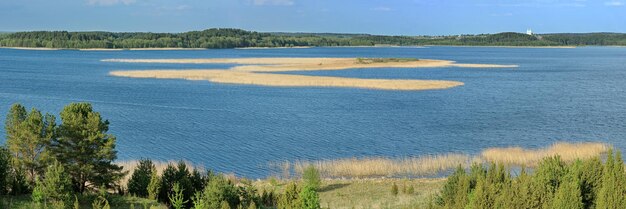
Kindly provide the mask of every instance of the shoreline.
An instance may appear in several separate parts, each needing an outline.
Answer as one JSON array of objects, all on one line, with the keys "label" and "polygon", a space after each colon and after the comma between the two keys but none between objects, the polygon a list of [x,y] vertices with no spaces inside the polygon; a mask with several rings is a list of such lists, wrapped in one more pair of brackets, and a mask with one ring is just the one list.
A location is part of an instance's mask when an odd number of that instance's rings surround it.
[{"label": "shoreline", "polygon": [[[414,48],[443,47],[475,47],[498,48],[533,48],[556,49],[558,48],[567,49],[583,47],[626,47],[626,46],[590,46],[592,45],[586,46],[485,46],[463,45],[412,45],[408,46],[392,45],[376,45],[374,46],[305,46],[283,47],[251,47],[229,48],[227,49],[248,50],[271,49],[299,49],[322,48]],[[39,50],[43,51],[64,50],[89,51],[162,51],[170,51],[201,50],[210,50],[213,48],[58,48],[36,47],[0,47],[0,49],[30,50]]]}]

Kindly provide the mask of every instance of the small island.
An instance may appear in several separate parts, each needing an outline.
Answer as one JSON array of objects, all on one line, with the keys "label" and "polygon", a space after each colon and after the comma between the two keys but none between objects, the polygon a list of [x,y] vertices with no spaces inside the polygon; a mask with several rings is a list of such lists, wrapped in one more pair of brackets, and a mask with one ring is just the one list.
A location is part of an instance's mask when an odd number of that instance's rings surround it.
[{"label": "small island", "polygon": [[321,76],[295,75],[277,74],[268,72],[339,70],[365,68],[421,68],[454,67],[495,68],[509,68],[518,67],[514,65],[468,64],[458,64],[453,61],[406,58],[240,58],[238,59],[108,59],[103,61],[108,62],[153,63],[196,64],[218,63],[237,64],[241,65],[225,70],[210,69],[206,70],[150,70],[128,71],[114,71],[109,74],[115,76],[137,78],[176,79],[197,80],[206,80],[218,83],[290,87],[345,87],[388,90],[403,90],[408,91],[446,89],[463,85],[463,82],[440,80],[378,79],[367,79]]}]

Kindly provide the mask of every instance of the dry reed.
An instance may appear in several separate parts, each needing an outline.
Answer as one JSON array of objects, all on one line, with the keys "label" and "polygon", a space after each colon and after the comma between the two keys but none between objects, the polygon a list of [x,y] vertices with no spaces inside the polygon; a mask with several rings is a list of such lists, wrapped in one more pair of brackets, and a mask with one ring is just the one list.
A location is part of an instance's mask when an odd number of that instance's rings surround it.
[{"label": "dry reed", "polygon": [[296,161],[293,166],[296,173],[301,174],[304,169],[310,165],[315,166],[320,172],[321,176],[335,178],[340,177],[355,177],[359,178],[368,177],[386,177],[409,176],[420,176],[433,175],[443,171],[452,169],[460,165],[464,167],[472,163],[472,159],[469,155],[459,154],[446,154],[444,155],[439,155],[416,157],[410,157],[399,159],[392,159],[380,157],[368,158],[356,158],[332,160],[315,161],[311,162],[305,161]]},{"label": "dry reed", "polygon": [[485,161],[502,163],[510,165],[521,165],[534,166],[544,158],[558,155],[566,162],[570,162],[579,159],[585,159],[598,156],[603,153],[607,152],[609,146],[602,143],[569,143],[559,142],[561,143],[556,143],[549,147],[537,149],[524,149],[519,147],[499,148],[491,148],[484,150],[481,154],[481,156]]}]

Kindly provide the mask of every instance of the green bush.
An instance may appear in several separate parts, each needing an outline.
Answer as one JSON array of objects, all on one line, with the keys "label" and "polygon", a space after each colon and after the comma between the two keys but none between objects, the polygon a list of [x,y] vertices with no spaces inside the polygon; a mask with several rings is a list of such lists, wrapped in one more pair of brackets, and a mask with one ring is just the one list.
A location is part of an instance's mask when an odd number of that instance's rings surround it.
[{"label": "green bush", "polygon": [[321,180],[319,171],[312,165],[308,165],[304,170],[302,176],[303,182],[305,187],[310,187],[316,190],[320,189],[321,184]]},{"label": "green bush", "polygon": [[284,193],[279,196],[278,198],[277,205],[277,209],[299,209],[300,207],[299,195],[300,191],[295,183],[291,182],[285,186],[285,188]]},{"label": "green bush", "polygon": [[150,181],[147,188],[148,196],[149,199],[153,200],[157,200],[159,193],[161,184],[161,180],[156,171],[156,169],[151,172],[151,174]]},{"label": "green bush", "polygon": [[303,209],[320,209],[320,203],[319,196],[315,189],[314,188],[309,186],[305,186],[299,195],[300,203],[300,207]]},{"label": "green bush", "polygon": [[65,171],[64,167],[59,163],[55,161],[54,163],[47,168],[42,180],[36,180],[36,184],[32,194],[33,201],[37,202],[60,201],[69,201],[71,196],[72,190],[71,186],[70,178]]},{"label": "green bush", "polygon": [[171,194],[169,194],[169,199],[171,204],[174,209],[183,209],[188,200],[185,200],[184,197],[183,193],[184,189],[181,188],[179,183],[175,183],[173,187],[173,190]]}]

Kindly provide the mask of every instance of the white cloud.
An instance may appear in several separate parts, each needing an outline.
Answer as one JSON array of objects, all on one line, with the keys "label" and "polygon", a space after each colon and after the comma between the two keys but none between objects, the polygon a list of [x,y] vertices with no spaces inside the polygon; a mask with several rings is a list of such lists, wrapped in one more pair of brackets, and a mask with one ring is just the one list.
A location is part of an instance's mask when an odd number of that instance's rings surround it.
[{"label": "white cloud", "polygon": [[275,5],[286,6],[290,6],[294,4],[294,1],[292,0],[252,0],[253,4],[256,5]]},{"label": "white cloud", "polygon": [[498,17],[507,17],[515,15],[512,13],[494,13],[492,14],[491,15],[491,16]]},{"label": "white cloud", "polygon": [[618,1],[610,1],[603,3],[607,6],[624,6],[624,2]]},{"label": "white cloud", "polygon": [[372,8],[371,10],[376,11],[381,11],[385,12],[392,11],[392,8],[386,7],[374,7],[376,8]]},{"label": "white cloud", "polygon": [[129,5],[137,2],[135,1],[137,0],[87,0],[87,3],[90,5],[106,6],[110,6],[120,4]]}]

